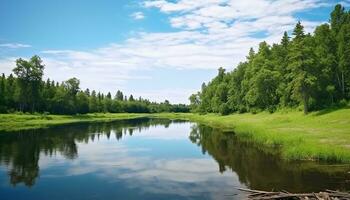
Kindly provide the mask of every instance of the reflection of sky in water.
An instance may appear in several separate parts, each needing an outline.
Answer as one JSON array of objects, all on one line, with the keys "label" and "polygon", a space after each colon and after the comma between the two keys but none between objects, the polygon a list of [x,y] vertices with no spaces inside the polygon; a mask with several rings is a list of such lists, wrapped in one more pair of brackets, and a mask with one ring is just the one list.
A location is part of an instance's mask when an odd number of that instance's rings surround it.
[{"label": "reflection of sky in water", "polygon": [[36,184],[30,188],[19,184],[15,188],[9,187],[2,169],[0,180],[3,187],[0,188],[2,196],[6,198],[16,194],[16,199],[145,199],[232,199],[232,196],[226,196],[236,192],[235,187],[244,187],[239,183],[237,175],[231,172],[220,173],[216,161],[209,156],[203,155],[200,148],[188,139],[191,123],[183,123],[179,124],[171,124],[168,129],[163,126],[153,127],[141,131],[135,130],[132,136],[126,135],[119,141],[113,137],[101,136],[92,143],[91,139],[88,143],[78,143],[78,157],[70,161],[59,154],[51,157],[41,154],[39,162],[40,170],[40,178],[36,179]]}]

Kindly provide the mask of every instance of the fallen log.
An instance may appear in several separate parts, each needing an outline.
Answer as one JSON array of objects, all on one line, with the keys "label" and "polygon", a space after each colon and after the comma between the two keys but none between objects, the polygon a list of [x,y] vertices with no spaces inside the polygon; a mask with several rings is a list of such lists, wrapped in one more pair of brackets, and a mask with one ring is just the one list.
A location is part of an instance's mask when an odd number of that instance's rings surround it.
[{"label": "fallen log", "polygon": [[237,188],[238,190],[243,191],[249,193],[247,197],[250,200],[288,200],[294,200],[292,199],[299,200],[350,200],[350,193],[331,190],[325,190],[324,192],[314,193],[292,193],[285,191],[276,192],[272,191],[272,192],[258,190],[254,190],[242,188]]}]

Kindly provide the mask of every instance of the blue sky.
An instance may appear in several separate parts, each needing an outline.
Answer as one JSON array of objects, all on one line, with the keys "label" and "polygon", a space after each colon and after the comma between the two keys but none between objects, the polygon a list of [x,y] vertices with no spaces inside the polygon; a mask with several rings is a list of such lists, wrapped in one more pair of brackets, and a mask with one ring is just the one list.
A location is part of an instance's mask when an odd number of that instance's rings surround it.
[{"label": "blue sky", "polygon": [[216,73],[217,68],[222,66],[231,71],[241,61],[243,61],[250,47],[255,47],[264,40],[270,43],[278,42],[283,31],[291,31],[297,21],[301,20],[307,31],[312,31],[315,26],[328,21],[329,14],[337,2],[349,7],[350,1],[320,0],[247,0],[243,1],[229,0],[181,0],[177,1],[171,0],[72,0],[0,0],[0,73],[9,74],[14,66],[14,60],[19,57],[28,58],[35,54],[41,56],[46,66],[46,76],[58,81],[62,81],[72,77],[80,78],[82,89],[87,87],[104,92],[114,92],[118,89],[135,96],[143,96],[156,101],[167,99],[175,103],[188,103],[188,96],[200,88],[201,83],[209,81]]}]

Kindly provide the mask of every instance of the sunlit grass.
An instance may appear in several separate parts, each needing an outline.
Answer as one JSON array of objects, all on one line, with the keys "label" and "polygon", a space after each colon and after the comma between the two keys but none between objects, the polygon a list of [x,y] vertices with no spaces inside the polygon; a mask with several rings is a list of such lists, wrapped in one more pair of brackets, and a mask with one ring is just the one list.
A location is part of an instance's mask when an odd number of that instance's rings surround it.
[{"label": "sunlit grass", "polygon": [[104,113],[95,113],[97,114],[74,115],[50,115],[34,114],[36,115],[28,114],[0,114],[0,131],[13,131],[30,129],[41,128],[45,128],[56,125],[67,124],[72,123],[91,122],[95,122],[104,121],[102,122],[111,121],[125,119],[129,119],[145,117],[145,114],[138,114],[122,113],[118,114]]}]

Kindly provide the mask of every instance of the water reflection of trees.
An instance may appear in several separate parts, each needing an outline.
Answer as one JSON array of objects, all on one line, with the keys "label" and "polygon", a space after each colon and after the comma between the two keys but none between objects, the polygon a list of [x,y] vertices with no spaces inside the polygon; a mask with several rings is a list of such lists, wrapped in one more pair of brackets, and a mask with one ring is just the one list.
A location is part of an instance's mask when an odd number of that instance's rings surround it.
[{"label": "water reflection of trees", "polygon": [[6,165],[8,168],[8,174],[12,185],[23,183],[27,186],[33,186],[37,177],[39,176],[39,163],[40,155],[52,156],[58,153],[69,159],[75,159],[78,155],[77,142],[81,142],[88,143],[100,138],[101,136],[105,136],[109,139],[114,136],[119,141],[124,135],[132,135],[137,132],[147,129],[153,126],[163,125],[167,129],[172,121],[164,119],[138,119],[136,120],[128,120],[111,123],[103,123],[81,124],[54,127],[49,129],[34,130],[11,133],[0,133],[0,165]]},{"label": "water reflection of trees", "polygon": [[225,133],[207,126],[201,125],[193,125],[189,138],[194,143],[201,147],[203,153],[207,153],[213,157],[217,162],[219,166],[219,171],[223,172],[227,170],[232,170],[238,175],[240,182],[245,184],[251,188],[263,190],[270,190],[273,188],[277,190],[289,190],[294,192],[309,191],[314,191],[328,189],[340,189],[349,190],[350,186],[349,182],[350,178],[350,174],[346,172],[350,171],[350,165],[335,165],[319,164],[312,162],[295,163],[282,161],[278,156],[274,156],[268,153],[263,152],[251,143],[243,142],[238,140],[233,133]]}]

